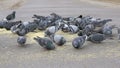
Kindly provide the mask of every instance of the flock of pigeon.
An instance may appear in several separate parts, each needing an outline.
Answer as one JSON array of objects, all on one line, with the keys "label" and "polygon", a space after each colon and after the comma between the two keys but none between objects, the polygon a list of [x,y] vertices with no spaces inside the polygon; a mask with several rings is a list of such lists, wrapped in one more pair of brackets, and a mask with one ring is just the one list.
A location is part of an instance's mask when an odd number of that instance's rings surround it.
[{"label": "flock of pigeon", "polygon": [[63,17],[55,13],[52,13],[48,16],[42,16],[34,14],[32,18],[34,18],[33,22],[27,22],[17,21],[13,21],[16,17],[16,11],[13,11],[12,13],[7,16],[2,20],[0,22],[0,27],[1,29],[4,28],[7,30],[9,30],[13,33],[18,35],[17,43],[22,46],[24,46],[26,42],[26,36],[24,36],[30,32],[34,32],[36,30],[42,31],[44,30],[45,37],[42,37],[38,36],[33,38],[39,45],[48,50],[52,50],[55,49],[55,44],[60,46],[64,45],[67,41],[64,36],[56,34],[56,32],[60,30],[65,33],[72,34],[76,34],[79,36],[75,38],[74,38],[71,43],[72,43],[73,47],[77,49],[80,48],[82,48],[85,42],[85,41],[89,41],[93,43],[100,43],[107,38],[112,37],[114,27],[115,28],[116,28],[118,32],[119,41],[120,39],[120,28],[119,28],[114,25],[108,25],[107,23],[113,20],[111,19],[107,19],[95,18],[90,16],[86,16],[80,15],[77,17]]}]

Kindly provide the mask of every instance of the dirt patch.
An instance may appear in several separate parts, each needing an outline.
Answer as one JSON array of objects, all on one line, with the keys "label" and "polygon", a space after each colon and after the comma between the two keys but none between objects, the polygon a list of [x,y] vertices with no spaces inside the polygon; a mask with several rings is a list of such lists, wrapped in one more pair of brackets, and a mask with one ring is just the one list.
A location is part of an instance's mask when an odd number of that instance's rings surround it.
[{"label": "dirt patch", "polygon": [[20,7],[21,5],[22,7],[22,4],[26,1],[24,0],[0,0],[0,6],[1,4],[0,9],[1,10],[10,9],[13,10],[11,9],[16,9]]},{"label": "dirt patch", "polygon": [[25,1],[18,1],[18,2],[12,5],[9,9],[16,9],[20,7],[21,5],[22,7],[22,3]]}]

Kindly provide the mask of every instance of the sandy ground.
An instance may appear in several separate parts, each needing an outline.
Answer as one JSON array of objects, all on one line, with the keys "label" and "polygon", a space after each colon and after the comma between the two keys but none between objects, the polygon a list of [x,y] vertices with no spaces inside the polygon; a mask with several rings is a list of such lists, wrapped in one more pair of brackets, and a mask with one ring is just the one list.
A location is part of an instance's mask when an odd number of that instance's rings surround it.
[{"label": "sandy ground", "polygon": [[[68,42],[63,46],[55,46],[57,47],[56,50],[51,51],[47,51],[40,47],[33,39],[33,37],[38,36],[44,37],[43,36],[43,32],[33,33],[31,33],[27,34],[27,46],[25,47],[18,47],[16,41],[17,37],[18,36],[13,34],[9,31],[4,30],[6,29],[0,29],[0,67],[3,68],[120,68],[120,43],[117,39],[116,29],[115,31],[114,29],[114,40],[107,39],[100,44],[94,44],[90,42],[86,42],[85,45],[86,46],[82,49],[79,49],[77,50],[72,47],[71,43],[72,39],[76,37],[78,35],[70,35],[65,33],[59,32],[58,33],[58,34],[62,34],[67,40]],[[49,13],[55,12],[63,16],[77,16],[80,14],[86,15],[90,15],[94,17],[106,18],[110,18],[114,20],[109,24],[115,24],[118,26],[120,26],[119,20],[120,14],[120,7],[116,6],[110,6],[103,4],[105,5],[97,5],[94,1],[94,3],[89,2],[89,1],[69,0],[30,0],[26,2],[24,2],[24,4],[17,9],[13,9],[17,11],[17,15],[16,20],[31,21],[32,21],[32,18],[31,18],[33,14],[46,15],[51,14]],[[0,15],[0,19],[2,19],[8,14],[12,12],[14,10],[7,9],[3,9],[5,10],[1,10]]]},{"label": "sandy ground", "polygon": [[26,3],[26,0],[0,0],[0,10],[11,9],[11,10],[14,9],[18,8],[24,4],[25,1]]}]

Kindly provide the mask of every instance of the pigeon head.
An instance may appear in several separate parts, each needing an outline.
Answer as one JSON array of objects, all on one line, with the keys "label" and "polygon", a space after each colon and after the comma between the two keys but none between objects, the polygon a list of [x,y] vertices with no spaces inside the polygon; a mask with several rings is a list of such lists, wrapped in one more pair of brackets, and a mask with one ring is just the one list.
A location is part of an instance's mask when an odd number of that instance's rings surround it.
[{"label": "pigeon head", "polygon": [[79,15],[78,18],[83,18],[83,16],[81,15]]},{"label": "pigeon head", "polygon": [[13,13],[15,16],[16,12],[17,11],[13,11],[12,15]]},{"label": "pigeon head", "polygon": [[83,35],[83,39],[87,40],[88,38],[88,36],[87,35]]},{"label": "pigeon head", "polygon": [[16,11],[13,11],[13,13],[16,13]]},{"label": "pigeon head", "polygon": [[26,37],[24,36],[19,36],[17,40],[18,44],[23,45],[26,43]]},{"label": "pigeon head", "polygon": [[33,38],[35,41],[39,42],[41,39],[41,37],[37,36]]},{"label": "pigeon head", "polygon": [[36,17],[38,15],[34,14],[33,16]]},{"label": "pigeon head", "polygon": [[57,13],[52,13],[49,15],[51,15],[55,16],[56,14]]},{"label": "pigeon head", "polygon": [[78,36],[83,36],[83,31],[81,29],[78,33]]}]

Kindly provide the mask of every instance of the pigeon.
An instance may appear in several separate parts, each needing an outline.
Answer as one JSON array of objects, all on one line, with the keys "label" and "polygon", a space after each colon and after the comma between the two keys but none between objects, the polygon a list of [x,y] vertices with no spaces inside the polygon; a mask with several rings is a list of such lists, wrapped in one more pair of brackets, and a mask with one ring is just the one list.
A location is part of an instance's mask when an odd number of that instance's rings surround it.
[{"label": "pigeon", "polygon": [[30,32],[34,32],[35,29],[37,29],[37,24],[33,22],[24,22],[22,23],[21,23],[17,25],[12,27],[11,29],[12,33],[15,33],[20,36],[23,36]]},{"label": "pigeon", "polygon": [[42,38],[38,36],[36,37],[34,37],[34,39],[39,45],[48,50],[54,50],[55,48],[55,46],[50,38],[44,37],[46,38]]},{"label": "pigeon", "polygon": [[25,29],[17,29],[16,34],[19,36],[24,36],[29,32]]},{"label": "pigeon", "polygon": [[110,25],[104,25],[102,30],[103,34],[105,34],[107,36],[112,36],[112,29],[116,28],[116,26],[114,25],[108,26]]},{"label": "pigeon", "polygon": [[53,42],[60,46],[64,45],[66,42],[66,40],[62,35],[52,34],[50,37]]},{"label": "pigeon", "polygon": [[16,19],[15,18],[16,11],[13,11],[12,13],[7,16],[6,17],[6,18],[8,21]]},{"label": "pigeon", "polygon": [[50,16],[55,20],[61,19],[62,17],[55,13],[51,13]]},{"label": "pigeon", "polygon": [[14,34],[15,33],[19,36],[24,36],[30,31],[22,24],[24,23],[19,23],[19,24],[12,27],[11,26],[11,30]]},{"label": "pigeon", "polygon": [[7,21],[0,21],[0,28],[4,28],[4,25],[6,25]]},{"label": "pigeon", "polygon": [[52,27],[48,27],[45,32],[45,36],[49,36],[48,37],[53,34],[57,32],[58,30],[56,26],[50,26]]},{"label": "pigeon", "polygon": [[32,18],[36,18],[41,20],[45,20],[46,18],[46,17],[34,14]]},{"label": "pigeon", "polygon": [[4,23],[4,27],[6,30],[10,30],[12,26],[16,25],[20,23],[22,23],[22,21],[16,21],[14,22],[8,22]]},{"label": "pigeon", "polygon": [[93,24],[88,24],[88,26],[87,24],[83,30],[82,29],[83,35],[87,35],[88,36],[92,34],[95,28]]},{"label": "pigeon", "polygon": [[45,32],[45,36],[49,36],[48,37],[53,34],[54,34],[59,30],[62,28],[63,28],[63,24],[59,24],[59,25],[48,27]]},{"label": "pigeon", "polygon": [[46,20],[34,20],[34,23],[38,24],[37,25],[38,30],[45,30],[48,26],[48,21]]},{"label": "pigeon", "polygon": [[21,46],[25,46],[26,41],[26,37],[24,36],[19,36],[17,39],[17,43]]},{"label": "pigeon", "polygon": [[64,32],[69,32],[69,26],[66,24],[64,24],[64,26],[60,29]]},{"label": "pigeon", "polygon": [[100,20],[102,19],[97,19],[97,20],[92,22],[93,25],[94,23],[94,26],[98,27],[102,27],[103,26],[109,22],[113,20],[111,19],[106,19]]},{"label": "pigeon", "polygon": [[82,35],[84,36],[75,37],[77,38],[73,39],[72,43],[73,47],[77,49],[82,48],[83,48],[83,46],[85,42],[87,39],[87,35]]},{"label": "pigeon", "polygon": [[25,28],[28,32],[35,32],[33,31],[37,29],[37,24],[34,22],[28,22],[27,24],[23,24]]},{"label": "pigeon", "polygon": [[104,34],[96,33],[91,35],[90,35],[87,40],[92,42],[95,43],[100,43],[106,39],[105,35]]},{"label": "pigeon", "polygon": [[83,30],[79,30],[78,34],[76,35],[81,36],[85,35],[83,34]]},{"label": "pigeon", "polygon": [[74,25],[70,25],[68,26],[69,28],[69,32],[72,34],[74,34],[78,32],[79,30],[80,29],[76,26]]},{"label": "pigeon", "polygon": [[80,15],[76,18],[83,18],[83,15]]},{"label": "pigeon", "polygon": [[80,19],[81,20],[77,22],[77,25],[80,30],[83,30],[84,29],[86,25],[90,24],[90,19],[93,17],[87,16],[83,17]]}]

